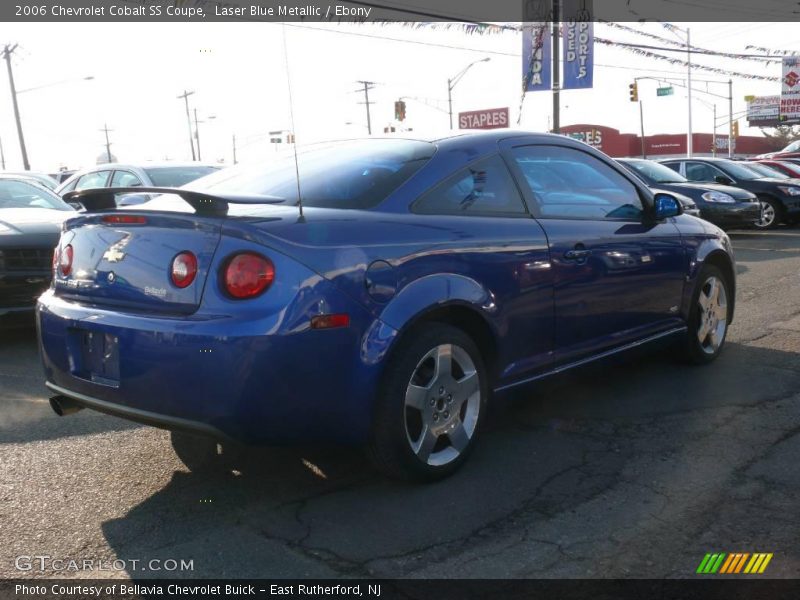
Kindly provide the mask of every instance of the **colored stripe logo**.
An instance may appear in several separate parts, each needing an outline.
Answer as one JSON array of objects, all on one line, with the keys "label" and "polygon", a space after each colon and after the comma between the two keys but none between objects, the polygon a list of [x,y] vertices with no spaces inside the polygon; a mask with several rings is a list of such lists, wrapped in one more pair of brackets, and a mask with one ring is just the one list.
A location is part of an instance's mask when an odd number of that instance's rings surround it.
[{"label": "colored stripe logo", "polygon": [[697,568],[696,573],[701,574],[762,574],[773,557],[773,553],[707,553]]}]

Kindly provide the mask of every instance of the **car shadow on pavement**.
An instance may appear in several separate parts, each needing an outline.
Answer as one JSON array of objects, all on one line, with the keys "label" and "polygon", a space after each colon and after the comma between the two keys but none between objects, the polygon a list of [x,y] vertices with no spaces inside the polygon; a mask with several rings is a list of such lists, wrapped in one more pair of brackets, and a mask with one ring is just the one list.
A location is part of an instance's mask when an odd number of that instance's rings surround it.
[{"label": "car shadow on pavement", "polygon": [[[650,355],[641,355],[550,380],[497,404],[478,447],[462,470],[443,482],[419,486],[389,481],[377,474],[358,450],[345,448],[288,448],[255,450],[233,471],[212,475],[175,471],[166,485],[119,518],[102,523],[103,532],[113,553],[122,560],[193,560],[192,571],[127,570],[131,577],[253,577],[402,576],[423,567],[414,561],[457,553],[500,531],[513,534],[516,528],[546,522],[593,500],[599,500],[628,476],[626,467],[643,454],[657,453],[656,461],[673,461],[674,477],[691,482],[696,463],[683,453],[718,422],[723,423],[731,411],[761,411],[764,404],[790,397],[800,389],[800,370],[795,353],[729,343],[722,357],[710,367],[693,367],[675,363],[668,348]],[[634,482],[629,511],[631,521],[648,517],[647,481]],[[562,532],[566,539],[582,532]]]},{"label": "car shadow on pavement", "polygon": [[0,329],[0,418],[0,444],[24,443],[127,430],[140,426],[134,423],[87,410],[68,417],[58,417],[50,407],[48,400],[53,394],[44,386],[44,376],[37,354],[36,332],[31,319],[20,321],[20,327]]}]

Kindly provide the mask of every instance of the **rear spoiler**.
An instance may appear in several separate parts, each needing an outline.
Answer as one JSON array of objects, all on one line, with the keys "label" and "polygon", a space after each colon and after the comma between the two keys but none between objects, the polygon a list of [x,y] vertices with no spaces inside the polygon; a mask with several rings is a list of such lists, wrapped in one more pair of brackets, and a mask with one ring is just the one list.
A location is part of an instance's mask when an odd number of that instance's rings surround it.
[{"label": "rear spoiler", "polygon": [[[136,186],[130,187],[96,188],[70,192],[64,195],[63,199],[68,202],[79,202],[84,208],[86,212],[99,212],[117,209],[115,198],[117,194],[169,194],[179,196],[193,208],[196,214],[203,216],[226,216],[229,204],[278,204],[284,202],[283,198],[265,195],[215,195],[186,189]],[[135,210],[135,205],[129,208]]]}]

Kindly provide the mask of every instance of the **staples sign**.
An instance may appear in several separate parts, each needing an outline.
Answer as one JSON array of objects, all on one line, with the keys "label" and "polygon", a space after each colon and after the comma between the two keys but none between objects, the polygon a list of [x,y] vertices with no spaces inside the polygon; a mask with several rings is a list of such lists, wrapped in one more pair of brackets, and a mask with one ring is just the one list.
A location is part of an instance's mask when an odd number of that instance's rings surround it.
[{"label": "staples sign", "polygon": [[459,129],[484,129],[505,128],[509,126],[509,110],[506,106],[505,108],[488,109],[473,111],[459,113]]}]

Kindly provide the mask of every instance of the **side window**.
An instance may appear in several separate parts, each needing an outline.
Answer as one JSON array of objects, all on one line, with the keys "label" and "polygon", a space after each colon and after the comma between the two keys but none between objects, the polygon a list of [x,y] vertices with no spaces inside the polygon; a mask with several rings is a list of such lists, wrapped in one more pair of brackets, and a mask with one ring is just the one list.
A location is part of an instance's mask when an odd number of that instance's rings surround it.
[{"label": "side window", "polygon": [[138,177],[129,171],[115,170],[109,187],[131,187],[140,186],[143,184]]},{"label": "side window", "polygon": [[526,214],[526,210],[522,199],[503,160],[497,155],[477,161],[446,180],[419,198],[413,205],[412,212],[424,214],[459,215],[509,216]]},{"label": "side window", "polygon": [[665,166],[669,168],[678,173],[680,173],[680,169],[681,163],[679,162],[670,162],[668,163],[661,163]]},{"label": "side window", "polygon": [[714,182],[717,175],[723,175],[714,167],[705,163],[693,162],[686,162],[686,178],[692,181],[710,182]]},{"label": "side window", "polygon": [[558,146],[542,146],[516,147],[511,151],[534,197],[536,217],[545,218],[580,219],[613,219],[636,220],[641,218],[643,208],[636,186],[620,173],[589,153],[580,150]]},{"label": "side window", "polygon": [[76,186],[78,179],[75,179],[72,181],[61,190],[62,195],[74,190]]},{"label": "side window", "polygon": [[80,177],[75,187],[75,190],[79,190],[96,188],[105,187],[106,182],[110,171],[100,171],[89,173]]}]

